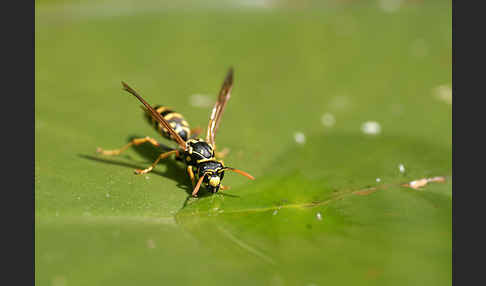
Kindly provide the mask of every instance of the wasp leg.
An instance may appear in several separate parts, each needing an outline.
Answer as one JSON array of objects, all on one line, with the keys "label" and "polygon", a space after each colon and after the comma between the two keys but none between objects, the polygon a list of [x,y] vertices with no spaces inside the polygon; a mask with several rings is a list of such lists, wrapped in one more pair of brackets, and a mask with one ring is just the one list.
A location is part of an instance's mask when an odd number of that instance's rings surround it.
[{"label": "wasp leg", "polygon": [[199,127],[194,127],[196,128],[190,129],[191,133],[191,134],[190,138],[193,139],[198,137],[198,136],[202,131],[203,130]]},{"label": "wasp leg", "polygon": [[222,159],[223,158],[229,153],[230,149],[229,148],[225,148],[221,151],[215,151],[215,157],[218,158]]},{"label": "wasp leg", "polygon": [[187,168],[187,172],[190,178],[192,183],[192,186],[194,189],[195,185],[195,177],[193,171],[192,166],[188,166]]},{"label": "wasp leg", "polygon": [[166,158],[172,154],[176,154],[177,157],[179,151],[177,150],[173,150],[168,152],[160,154],[159,156],[150,167],[147,168],[142,170],[140,169],[136,169],[135,172],[137,174],[145,174],[151,171],[157,164],[161,159],[165,159]]},{"label": "wasp leg", "polygon": [[231,189],[231,187],[222,185],[220,185],[220,190],[226,190]]},{"label": "wasp leg", "polygon": [[97,152],[102,154],[105,155],[118,155],[124,151],[128,148],[133,145],[137,146],[138,145],[148,142],[155,146],[159,146],[160,144],[154,139],[147,136],[148,137],[142,138],[137,138],[132,140],[131,142],[119,149],[111,150],[103,150],[103,149],[99,147],[97,148]]},{"label": "wasp leg", "polygon": [[198,181],[198,182],[194,188],[192,194],[193,197],[197,197],[197,194],[200,188],[202,182],[204,178],[204,176],[201,176]]}]

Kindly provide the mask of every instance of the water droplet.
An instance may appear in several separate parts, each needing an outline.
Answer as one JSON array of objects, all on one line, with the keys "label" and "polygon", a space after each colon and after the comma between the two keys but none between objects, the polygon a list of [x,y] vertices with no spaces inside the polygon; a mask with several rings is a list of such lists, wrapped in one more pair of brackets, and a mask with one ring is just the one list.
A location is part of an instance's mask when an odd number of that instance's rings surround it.
[{"label": "water droplet", "polygon": [[379,7],[385,12],[390,13],[395,12],[399,10],[403,0],[379,0]]},{"label": "water droplet", "polygon": [[317,212],[316,216],[318,220],[320,220],[321,222],[322,218],[322,214],[319,212]]},{"label": "water droplet", "polygon": [[426,178],[418,180],[412,181],[410,182],[409,185],[411,188],[418,189],[421,187],[425,186],[428,182]]},{"label": "water droplet", "polygon": [[195,107],[210,107],[212,104],[212,97],[202,94],[194,94],[189,97],[189,104]]},{"label": "water droplet", "polygon": [[277,215],[278,211],[279,210],[274,210],[272,214],[273,216]]},{"label": "water droplet", "polygon": [[147,240],[147,247],[152,249],[156,247],[155,243],[152,239],[148,239],[150,240]]},{"label": "water droplet", "polygon": [[376,135],[380,133],[381,133],[381,126],[378,122],[374,121],[367,121],[362,124],[361,129],[362,132],[369,135]]},{"label": "water droplet", "polygon": [[301,132],[296,132],[294,135],[294,137],[295,141],[299,144],[304,144],[306,140],[306,139],[305,135]]},{"label": "water droplet", "polygon": [[448,104],[452,104],[452,90],[450,86],[448,85],[441,85],[433,89],[433,95],[438,99]]},{"label": "water droplet", "polygon": [[349,97],[347,92],[340,92],[340,94],[335,96],[331,99],[329,103],[329,107],[333,109],[337,109],[341,110],[348,109],[351,103],[351,101]]},{"label": "water droplet", "polygon": [[381,179],[380,178],[376,178],[376,182],[381,182]]},{"label": "water droplet", "polygon": [[400,172],[403,173],[405,172],[405,168],[403,164],[399,164],[399,166],[398,167]]},{"label": "water droplet", "polygon": [[52,285],[55,286],[63,286],[67,285],[67,279],[63,276],[55,276],[52,281]]},{"label": "water droplet", "polygon": [[321,117],[321,122],[324,126],[328,127],[332,127],[335,123],[336,122],[335,119],[334,115],[330,113],[324,113]]}]

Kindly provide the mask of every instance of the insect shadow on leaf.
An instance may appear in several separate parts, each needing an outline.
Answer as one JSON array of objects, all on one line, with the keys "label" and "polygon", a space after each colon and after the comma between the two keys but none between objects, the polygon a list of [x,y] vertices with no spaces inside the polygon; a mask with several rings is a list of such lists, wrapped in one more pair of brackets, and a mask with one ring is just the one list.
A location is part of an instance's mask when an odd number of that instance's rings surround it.
[{"label": "insect shadow on leaf", "polygon": [[[115,165],[126,167],[133,169],[140,169],[148,163],[150,163],[162,153],[173,150],[174,149],[159,142],[160,146],[156,147],[150,144],[141,144],[130,148],[135,151],[140,157],[144,158],[144,162],[137,162],[131,163],[115,159],[107,159],[106,157],[102,157],[91,155],[80,154],[77,156],[87,159],[99,162]],[[190,179],[184,173],[185,169],[183,164],[175,160],[161,160],[157,165],[166,165],[165,171],[162,171],[155,169],[151,172],[153,173],[166,178],[171,179],[177,182],[177,187],[184,189],[188,195],[192,195],[192,187]],[[127,141],[130,142],[135,138],[139,138],[142,136],[132,135],[128,137]],[[133,159],[128,154],[117,158]],[[132,175],[133,171],[129,174]]]},{"label": "insect shadow on leaf", "polygon": [[[131,163],[114,159],[108,159],[105,157],[94,156],[92,155],[78,154],[79,157],[86,159],[103,163],[127,167],[131,169],[139,169],[149,163],[150,163],[162,153],[170,151],[174,149],[158,141],[160,146],[157,147],[150,144],[142,144],[131,147],[140,157],[144,158],[144,162],[137,162]],[[184,165],[176,160],[161,160],[157,165],[165,165],[167,169],[163,172],[156,169],[150,172],[177,182],[177,187],[184,189],[188,196],[184,202],[182,207],[186,207],[192,197],[192,187],[190,179],[185,175],[184,170],[185,170]],[[127,142],[131,142],[133,139],[143,137],[138,135],[132,135],[127,138]],[[238,198],[239,196],[230,194],[220,193],[218,194],[222,196]],[[211,193],[203,193],[199,196],[202,198],[211,196]],[[133,160],[131,156],[127,155],[124,155],[117,158],[123,158]]]}]

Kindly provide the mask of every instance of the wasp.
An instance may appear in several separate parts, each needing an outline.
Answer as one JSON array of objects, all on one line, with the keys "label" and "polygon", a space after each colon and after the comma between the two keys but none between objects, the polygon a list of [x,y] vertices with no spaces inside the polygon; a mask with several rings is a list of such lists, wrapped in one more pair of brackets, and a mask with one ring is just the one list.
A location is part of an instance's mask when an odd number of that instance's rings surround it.
[{"label": "wasp", "polygon": [[[215,136],[220,124],[221,118],[227,103],[230,98],[231,92],[233,85],[233,69],[230,68],[225,78],[210,116],[206,137],[204,140],[196,137],[200,131],[190,129],[188,123],[181,114],[175,112],[167,107],[158,105],[153,107],[146,102],[135,90],[122,81],[123,89],[137,98],[143,104],[142,109],[145,111],[146,117],[154,126],[160,135],[178,144],[178,148],[163,153],[159,155],[152,165],[145,169],[136,169],[134,174],[145,174],[149,172],[157,165],[160,160],[167,158],[172,155],[175,155],[175,159],[185,162],[187,171],[193,187],[192,196],[196,197],[203,183],[209,192],[214,193],[229,188],[221,184],[225,171],[235,172],[248,178],[254,180],[253,176],[241,170],[225,166],[222,160],[215,159],[224,156],[224,152],[216,152]],[[118,155],[127,149],[131,146],[136,146],[145,143],[149,143],[157,147],[161,145],[154,139],[148,136],[143,138],[136,138],[132,140],[126,145],[118,149],[112,150],[104,150],[98,147],[97,152],[106,155]]]}]

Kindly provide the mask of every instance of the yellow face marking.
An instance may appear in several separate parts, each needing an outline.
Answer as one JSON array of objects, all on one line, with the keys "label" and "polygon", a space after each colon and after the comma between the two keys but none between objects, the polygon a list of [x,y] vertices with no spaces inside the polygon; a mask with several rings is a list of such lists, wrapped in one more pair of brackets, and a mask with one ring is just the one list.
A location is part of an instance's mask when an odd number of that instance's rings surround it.
[{"label": "yellow face marking", "polygon": [[219,177],[211,177],[210,181],[209,182],[210,185],[214,187],[217,187],[219,185],[220,181]]},{"label": "yellow face marking", "polygon": [[187,156],[186,159],[186,161],[189,161],[187,162],[191,161],[191,157],[189,156]]}]

